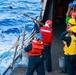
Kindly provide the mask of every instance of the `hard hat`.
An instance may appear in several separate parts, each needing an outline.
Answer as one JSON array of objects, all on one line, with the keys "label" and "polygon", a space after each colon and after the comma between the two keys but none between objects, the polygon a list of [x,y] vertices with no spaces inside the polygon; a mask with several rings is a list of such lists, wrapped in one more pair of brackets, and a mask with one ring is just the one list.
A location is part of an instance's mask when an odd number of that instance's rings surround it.
[{"label": "hard hat", "polygon": [[47,24],[52,27],[52,20],[48,20],[44,23]]},{"label": "hard hat", "polygon": [[70,30],[75,33],[76,33],[76,26],[74,26],[69,29]]},{"label": "hard hat", "polygon": [[73,3],[71,1],[68,5],[68,7],[72,7],[73,5]]},{"label": "hard hat", "polygon": [[76,11],[72,12],[71,16],[74,18],[76,18]]},{"label": "hard hat", "polygon": [[70,18],[72,19],[69,19],[68,23],[73,24],[71,25],[76,25],[76,20],[74,18]]},{"label": "hard hat", "polygon": [[42,34],[39,33],[35,34],[34,38],[35,37],[37,39],[42,40]]},{"label": "hard hat", "polygon": [[73,5],[76,5],[76,1],[73,1]]}]

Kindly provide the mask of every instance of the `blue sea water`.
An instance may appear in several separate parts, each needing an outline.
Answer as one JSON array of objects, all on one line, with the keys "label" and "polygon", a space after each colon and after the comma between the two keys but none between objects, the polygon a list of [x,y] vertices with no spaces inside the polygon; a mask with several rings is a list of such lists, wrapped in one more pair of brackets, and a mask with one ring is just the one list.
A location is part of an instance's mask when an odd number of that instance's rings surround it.
[{"label": "blue sea water", "polygon": [[[40,16],[42,5],[40,4],[40,0],[0,0],[0,75],[2,75],[3,72],[11,62],[12,56],[14,52],[13,50],[8,53],[3,59],[3,57],[8,51],[16,40],[17,40],[17,37],[21,34],[24,27],[26,24],[27,30],[26,28],[26,32],[28,35],[31,31],[33,27],[33,20],[32,20],[29,18],[24,16],[23,13],[25,13],[34,18],[36,16]],[[9,7],[12,6],[12,9]]]}]

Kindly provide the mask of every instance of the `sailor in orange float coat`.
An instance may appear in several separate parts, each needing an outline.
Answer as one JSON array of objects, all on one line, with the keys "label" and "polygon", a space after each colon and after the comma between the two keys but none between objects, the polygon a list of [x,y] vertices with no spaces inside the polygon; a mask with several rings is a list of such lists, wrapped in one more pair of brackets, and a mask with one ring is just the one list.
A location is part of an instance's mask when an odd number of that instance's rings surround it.
[{"label": "sailor in orange float coat", "polygon": [[26,74],[27,75],[33,75],[34,71],[36,70],[37,71],[37,75],[45,75],[44,66],[44,61],[42,53],[43,53],[44,48],[42,40],[42,35],[39,33],[37,33],[34,38],[34,40],[32,40],[32,41],[25,49],[24,47],[25,52],[28,52],[29,57],[28,68]]}]

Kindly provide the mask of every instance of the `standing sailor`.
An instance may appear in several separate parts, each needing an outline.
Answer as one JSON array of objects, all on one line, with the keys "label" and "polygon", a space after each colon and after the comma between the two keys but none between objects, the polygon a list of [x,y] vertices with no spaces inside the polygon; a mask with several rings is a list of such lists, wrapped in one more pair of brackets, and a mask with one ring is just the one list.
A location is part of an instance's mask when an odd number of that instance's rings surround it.
[{"label": "standing sailor", "polygon": [[51,29],[52,25],[52,20],[48,20],[46,21],[44,26],[40,28],[40,32],[42,35],[42,39],[44,46],[44,55],[45,63],[46,65],[45,64],[47,72],[51,72],[52,70],[52,65],[51,54],[51,50],[52,36],[52,27]]},{"label": "standing sailor", "polygon": [[42,54],[44,49],[42,39],[42,35],[39,33],[37,33],[34,38],[34,40],[32,40],[32,41],[25,49],[24,47],[25,52],[28,52],[29,57],[28,68],[26,74],[27,75],[33,75],[34,71],[36,70],[37,71],[37,75],[45,75],[44,66],[44,62],[43,55]]},{"label": "standing sailor", "polygon": [[[75,75],[75,71],[76,59],[76,26],[73,26],[66,31],[62,33],[60,39],[61,37],[61,40],[65,42],[64,47],[64,54],[65,62],[67,69],[68,75]],[[66,34],[67,34],[69,33],[69,35],[67,37]]]}]

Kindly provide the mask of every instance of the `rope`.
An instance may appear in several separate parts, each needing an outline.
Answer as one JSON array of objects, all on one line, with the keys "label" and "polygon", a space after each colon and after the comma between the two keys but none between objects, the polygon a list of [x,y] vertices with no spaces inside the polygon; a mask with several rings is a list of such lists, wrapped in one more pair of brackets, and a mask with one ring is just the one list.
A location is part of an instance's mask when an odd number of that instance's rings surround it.
[{"label": "rope", "polygon": [[4,59],[6,55],[10,52],[11,49],[15,48],[18,44],[19,41],[16,41],[13,45],[7,52],[0,60],[1,62],[3,58]]},{"label": "rope", "polygon": [[[11,65],[9,66],[12,67],[13,67],[14,62],[17,50],[19,45],[17,43],[16,45],[14,54]],[[17,40],[19,43],[20,37],[20,35]]]},{"label": "rope", "polygon": [[[11,50],[12,49],[17,47],[18,45],[19,47],[19,40],[17,40],[13,45],[7,52],[0,60],[1,62],[5,57]],[[29,39],[30,37],[30,42],[33,38],[33,35],[36,33],[33,31],[31,36],[25,39]],[[25,26],[24,29],[23,35],[22,35],[19,37],[23,36],[23,40],[21,41],[26,41],[24,40],[25,32],[25,28],[26,30]],[[18,51],[19,51],[23,48],[24,42],[22,42],[22,46],[21,47]],[[21,42],[20,41],[20,43],[21,43]]]}]

